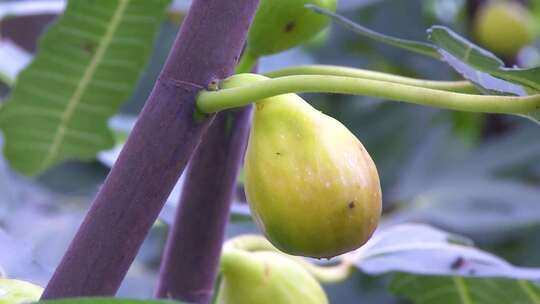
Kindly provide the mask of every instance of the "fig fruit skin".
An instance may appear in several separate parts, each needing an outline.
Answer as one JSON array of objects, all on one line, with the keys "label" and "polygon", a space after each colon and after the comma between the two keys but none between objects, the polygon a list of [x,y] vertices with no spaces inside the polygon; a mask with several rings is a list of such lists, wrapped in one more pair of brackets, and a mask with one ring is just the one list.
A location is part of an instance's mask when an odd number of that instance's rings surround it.
[{"label": "fig fruit skin", "polygon": [[336,11],[336,0],[261,0],[249,31],[246,52],[250,53],[252,57],[257,57],[274,54],[292,48],[310,40],[314,37],[329,24],[329,18],[325,16],[318,14],[304,7],[305,4],[313,4],[331,11]]},{"label": "fig fruit skin", "polygon": [[499,55],[507,57],[515,57],[522,48],[530,44],[534,41],[536,34],[534,19],[528,11],[526,7],[513,1],[489,1],[480,7],[473,24],[474,36],[481,45]]},{"label": "fig fruit skin", "polygon": [[25,281],[10,279],[4,279],[0,278],[0,304],[7,304],[28,303],[38,301],[43,291],[43,288]]},{"label": "fig fruit skin", "polygon": [[298,263],[280,253],[267,251],[251,252],[235,249],[224,251],[221,262],[222,274],[223,275],[217,299],[217,304],[288,304],[292,303],[299,304],[327,304],[328,300],[325,293],[320,285],[312,275]]},{"label": "fig fruit skin", "polygon": [[284,94],[257,102],[244,163],[246,196],[256,223],[273,245],[287,254],[321,258],[329,258],[358,248],[368,240],[376,228],[381,213],[382,197],[379,179],[375,164],[359,140],[340,122],[318,111],[297,95],[293,94]]}]

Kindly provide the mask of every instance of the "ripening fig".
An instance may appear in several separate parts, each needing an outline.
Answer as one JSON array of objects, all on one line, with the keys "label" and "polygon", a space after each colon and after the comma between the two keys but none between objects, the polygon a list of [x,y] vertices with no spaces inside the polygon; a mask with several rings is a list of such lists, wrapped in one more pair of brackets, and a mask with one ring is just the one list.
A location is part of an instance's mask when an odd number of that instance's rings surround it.
[{"label": "ripening fig", "polygon": [[42,287],[23,281],[10,279],[0,279],[0,304],[9,304],[28,303],[38,301],[43,291]]},{"label": "ripening fig", "polygon": [[249,31],[246,51],[254,57],[273,54],[292,48],[310,40],[328,25],[329,21],[328,17],[316,13],[304,7],[305,4],[313,4],[331,11],[335,11],[336,7],[336,0],[261,0],[255,16]]},{"label": "ripening fig", "polygon": [[245,158],[245,188],[248,201],[256,223],[274,246],[288,254],[322,258],[329,258],[356,249],[365,243],[375,230],[381,213],[381,192],[378,174],[374,162],[358,139],[340,122],[318,111],[297,95],[293,94],[285,94],[265,99],[257,103]]},{"label": "ripening fig", "polygon": [[221,262],[222,279],[217,300],[217,304],[288,304],[292,303],[299,304],[327,304],[328,300],[321,286],[309,272],[296,262],[280,253],[272,252],[249,252],[237,249],[224,250]]},{"label": "ripening fig", "polygon": [[535,23],[533,18],[526,8],[522,5],[514,1],[489,1],[481,6],[475,18],[473,27],[475,37],[481,45],[497,54],[507,57],[514,57],[524,47],[532,43],[535,38]]}]

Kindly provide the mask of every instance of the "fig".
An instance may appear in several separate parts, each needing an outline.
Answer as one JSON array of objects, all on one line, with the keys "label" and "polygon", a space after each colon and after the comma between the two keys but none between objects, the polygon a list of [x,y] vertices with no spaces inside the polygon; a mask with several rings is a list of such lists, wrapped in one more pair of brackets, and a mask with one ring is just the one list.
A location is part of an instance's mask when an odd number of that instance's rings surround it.
[{"label": "fig", "polygon": [[0,304],[9,304],[28,303],[38,301],[44,289],[36,285],[23,281],[11,279],[4,279],[0,278]]},{"label": "fig", "polygon": [[251,252],[236,249],[224,250],[221,262],[222,279],[217,298],[217,304],[250,304],[254,303],[263,304],[287,304],[291,303],[300,304],[324,304],[328,303],[327,297],[320,285],[311,274],[296,262],[280,253],[267,251]]},{"label": "fig", "polygon": [[359,140],[343,125],[337,120],[318,111],[296,94],[283,94],[257,102],[244,163],[246,196],[255,222],[275,247],[288,254],[320,258],[329,258],[358,248],[368,240],[377,226],[381,211],[381,189],[376,167],[372,159]]},{"label": "fig", "polygon": [[522,48],[532,43],[536,35],[535,24],[534,19],[525,7],[519,3],[512,1],[489,1],[480,7],[474,21],[473,28],[475,37],[480,44],[490,50],[499,55],[507,57],[515,57]]},{"label": "fig", "polygon": [[328,25],[329,21],[328,17],[316,13],[304,7],[307,4],[312,4],[335,12],[336,6],[336,0],[261,0],[248,34],[247,47],[246,52],[254,57],[258,57],[277,53],[299,45],[313,38]]}]

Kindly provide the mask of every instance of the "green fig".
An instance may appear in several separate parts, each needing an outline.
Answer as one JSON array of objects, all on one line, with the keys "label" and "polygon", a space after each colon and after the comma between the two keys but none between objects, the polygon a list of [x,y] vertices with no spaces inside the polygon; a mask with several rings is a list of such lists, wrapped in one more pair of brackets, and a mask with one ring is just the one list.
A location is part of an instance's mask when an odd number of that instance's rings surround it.
[{"label": "green fig", "polygon": [[217,299],[217,304],[288,304],[292,303],[299,304],[327,304],[328,300],[321,286],[309,272],[296,262],[280,253],[263,251],[251,252],[235,249],[224,250],[221,262],[222,279]]},{"label": "green fig", "polygon": [[277,53],[299,45],[310,40],[328,25],[329,21],[328,17],[316,13],[304,7],[307,4],[312,4],[335,12],[336,6],[336,0],[261,0],[248,34],[247,47],[246,52],[255,57]]},{"label": "green fig", "polygon": [[288,254],[322,258],[329,258],[358,248],[368,240],[377,226],[381,211],[381,191],[379,179],[375,164],[359,140],[340,122],[318,111],[297,95],[293,94],[285,94],[265,99],[257,103],[245,158],[245,188],[248,202],[256,223],[274,246]]},{"label": "green fig", "polygon": [[475,37],[480,44],[495,53],[507,57],[515,57],[522,48],[532,43],[536,35],[534,19],[524,6],[514,1],[489,1],[480,7],[474,22],[473,28]]},{"label": "green fig", "polygon": [[0,304],[9,304],[28,303],[38,301],[44,289],[28,282],[18,280],[8,279],[0,279]]}]

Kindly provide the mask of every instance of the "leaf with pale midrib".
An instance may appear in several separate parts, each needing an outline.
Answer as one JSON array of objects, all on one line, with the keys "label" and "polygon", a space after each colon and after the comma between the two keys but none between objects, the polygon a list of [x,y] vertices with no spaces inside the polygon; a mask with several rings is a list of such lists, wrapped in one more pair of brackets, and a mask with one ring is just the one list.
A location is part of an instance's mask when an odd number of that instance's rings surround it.
[{"label": "leaf with pale midrib", "polygon": [[536,304],[540,303],[540,288],[532,282],[521,280],[516,280],[496,278],[467,278],[456,276],[426,276],[407,274],[397,274],[392,281],[389,289],[398,296],[412,300],[416,304],[505,304]]},{"label": "leaf with pale midrib", "polygon": [[130,95],[147,61],[169,0],[96,0],[92,1],[69,1],[65,12],[59,19],[43,36],[36,57],[29,67],[20,74],[10,97],[0,112],[0,124],[5,136],[4,154],[13,168],[26,175],[34,175],[65,159],[92,159],[98,151],[111,148],[114,142],[112,133],[107,126],[107,121]]}]

